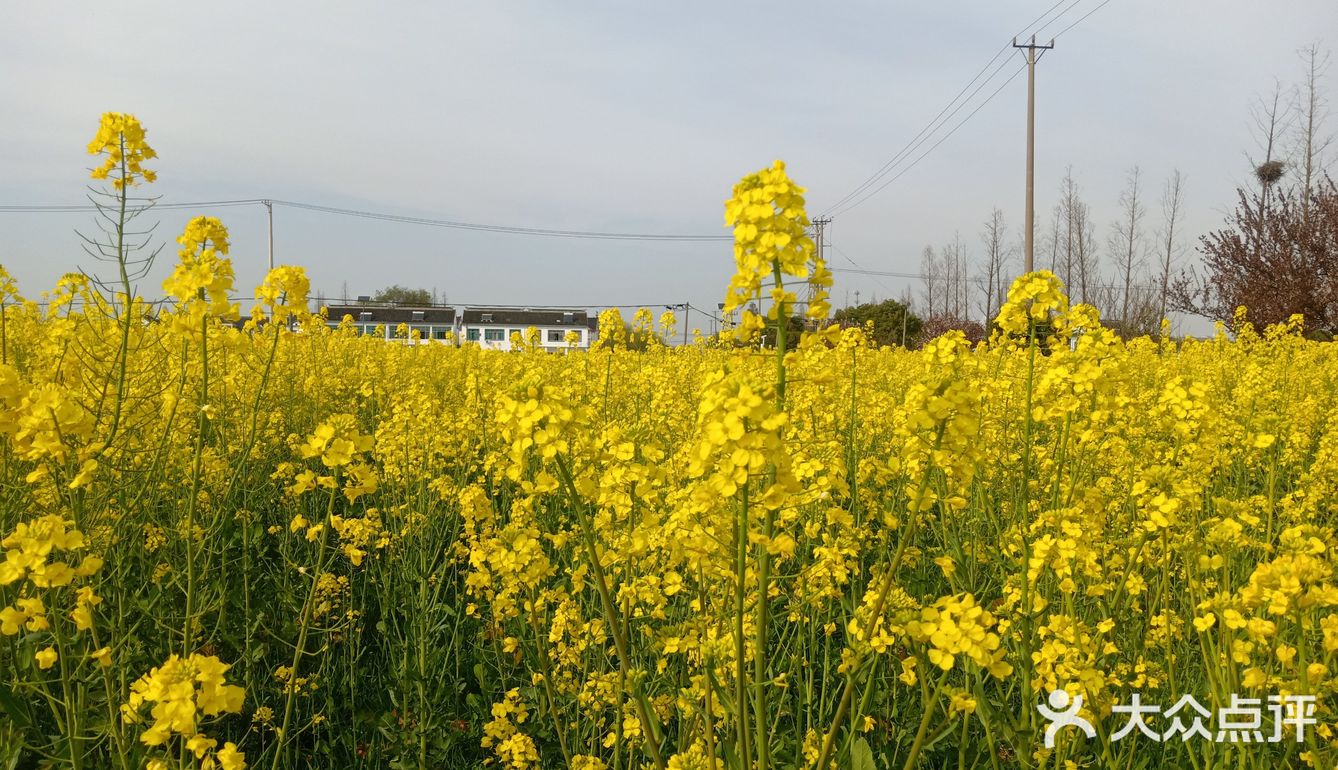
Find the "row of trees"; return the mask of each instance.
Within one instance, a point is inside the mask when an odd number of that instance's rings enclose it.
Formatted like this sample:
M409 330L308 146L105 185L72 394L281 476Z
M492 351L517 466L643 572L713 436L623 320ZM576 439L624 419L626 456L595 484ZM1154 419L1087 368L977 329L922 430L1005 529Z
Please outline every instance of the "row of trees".
M1338 207L1327 161L1333 137L1325 131L1328 109L1323 86L1329 57L1316 44L1299 52L1304 65L1302 82L1289 88L1279 84L1251 110L1259 149L1250 157L1254 178L1238 190L1239 203L1222 228L1199 238L1202 267L1185 266L1185 177L1178 169L1152 183L1138 166L1129 169L1114 218L1103 223L1085 199L1071 166L1065 171L1047 229L1036 234L1036 266L1054 271L1068 286L1073 300L1096 305L1110 324L1128 335L1151 333L1172 310L1228 321L1238 305L1248 305L1256 322L1271 324L1299 311L1316 327L1338 328L1338 248ZM1012 276L1020 271L1021 233L1010 233L1002 211L995 208L979 229L980 256L973 258L959 234L942 247L925 246L921 261L921 289L917 297L903 296L903 302L925 318L926 333L940 327L974 330L994 317Z
M1065 171L1047 231L1037 239L1037 267L1052 270L1067 284L1074 300L1097 305L1112 324L1132 334L1153 331L1172 305L1171 298L1176 266L1187 249L1183 245L1184 177L1177 169L1164 180L1153 212L1149 212L1147 181L1137 165L1128 172L1117 215L1103 231L1090 204L1085 201L1071 167ZM1002 210L994 208L979 230L980 256L973 261L960 235L938 249L926 245L921 258L921 293L912 306L934 325L969 327L992 320L1003 300L1010 280L1020 269L1021 233L1011 233Z
M1329 110L1324 88L1329 56L1316 45L1300 51L1305 73L1301 83L1288 89L1277 81L1271 94L1257 100L1252 110L1257 149L1247 156L1253 168L1253 179L1237 188L1237 205L1222 228L1200 237L1201 267L1183 270L1173 283L1172 296L1176 308L1210 318L1227 320L1239 306L1248 307L1251 319L1258 324L1277 323L1296 313L1304 314L1310 332L1330 339L1338 329L1338 189L1329 174L1334 136L1327 129Z

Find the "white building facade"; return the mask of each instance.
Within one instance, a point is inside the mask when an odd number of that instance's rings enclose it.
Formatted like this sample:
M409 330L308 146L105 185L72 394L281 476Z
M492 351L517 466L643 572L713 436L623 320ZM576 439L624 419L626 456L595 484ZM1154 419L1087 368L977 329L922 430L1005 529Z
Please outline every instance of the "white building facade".
M484 349L506 351L514 349L516 340L524 341L532 334L537 335L537 346L551 352L589 348L596 338L596 320L585 310L530 308L521 309L505 308L467 307L458 312L454 307L415 307L361 301L355 304L326 305L327 325L334 328L349 322L359 335L376 336L389 340L405 341L404 328L418 333L419 343L448 342L456 344L475 344Z
M476 344L485 349L504 351L512 350L514 339L525 340L531 329L538 335L538 345L551 352L572 349L587 349L593 341L588 312L581 310L547 309L476 308L470 307L462 311L459 339L465 344Z

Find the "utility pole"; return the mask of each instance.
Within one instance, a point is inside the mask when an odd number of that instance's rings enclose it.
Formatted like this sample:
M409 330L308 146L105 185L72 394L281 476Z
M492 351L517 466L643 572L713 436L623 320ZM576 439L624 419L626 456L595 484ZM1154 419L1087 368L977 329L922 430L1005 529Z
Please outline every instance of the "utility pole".
M826 228L833 220L829 217L820 217L812 221L815 238L815 254L817 259L825 263L825 251L826 241L825 236ZM807 296L805 302L805 311L811 306L817 287L810 282ZM810 328L817 328L818 321L811 321Z
M274 267L273 232L273 202L270 200L261 201L267 209L268 215L268 256L269 270L273 271Z
M689 345L689 325L690 303L684 301L683 305L684 313L684 346Z
M1037 45L1034 34L1027 44L1019 45L1014 37L1012 44L1014 48L1026 50L1026 58L1028 66L1028 98L1026 176L1025 229L1024 235L1025 251L1024 273L1031 273L1034 269L1034 134L1035 112L1035 65L1039 58L1038 51L1054 49L1053 38L1048 45Z
M820 217L813 220L812 224L814 228L815 252L818 259L825 261L825 227L833 221L830 217Z

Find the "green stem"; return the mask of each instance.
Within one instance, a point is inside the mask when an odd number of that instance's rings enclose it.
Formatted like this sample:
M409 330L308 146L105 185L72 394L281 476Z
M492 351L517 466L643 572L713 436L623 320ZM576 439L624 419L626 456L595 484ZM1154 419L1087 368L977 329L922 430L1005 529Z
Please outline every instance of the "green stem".
M872 625L882 616L896 574L907 548L914 537L919 525L923 500L928 487L932 465L926 464L912 502L910 519L891 561L881 579L881 584L870 619ZM835 715L825 735L816 768L825 768L833 750L837 733L849 710L857 682L859 669L857 661L848 674ZM940 425L933 444L933 452L941 446L944 430Z
M607 578L597 552L595 533L581 499L574 485L574 480L565 458L560 454L555 457L560 477L575 510L582 533L584 546L596 580L596 584L619 659L620 674L631 681L639 717L647 736L644 744L656 767L665 770L666 766L659 749L659 733L641 687L640 678L631 676L630 658L627 644L623 631L623 623L613 602Z
M918 726L917 732L902 770L911 770L914 766L923 747L930 720L935 713L938 701L950 671L944 671L938 680L934 691L928 703L923 704L923 714Z
M195 518L202 474L202 462L207 422L206 410L208 395L209 372L208 363L208 316L204 315L201 321L201 335L200 346L202 375L199 399L197 406L197 433L194 452L190 492L187 502L187 509L185 533L187 554L187 579L182 649L182 658L191 655L194 640L195 584L196 573Z
M278 770L288 738L288 734L295 700L299 667L304 653L305 644L310 630L320 575L324 569L330 528L329 521L333 511L338 485L331 489L320 538L320 542L316 560L315 569L310 577L311 584L303 608L299 631L288 679L286 685L284 715L281 726L278 731L274 757L271 766L272 770Z

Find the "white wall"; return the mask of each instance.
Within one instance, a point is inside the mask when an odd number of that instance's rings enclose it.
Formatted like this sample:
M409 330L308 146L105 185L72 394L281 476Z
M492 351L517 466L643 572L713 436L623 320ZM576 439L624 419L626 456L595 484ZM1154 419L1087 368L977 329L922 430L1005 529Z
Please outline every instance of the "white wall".
M460 331L460 340L464 343L474 342L484 349L507 351L512 350L510 336L511 330L518 330L523 336L529 328L536 328L540 335L540 343L544 348L552 350L564 350L570 348L565 341L566 332L575 330L582 337L576 347L581 349L588 348L590 340L590 330L582 326L568 325L549 325L528 327L516 327L494 323L480 323L478 324L464 324ZM500 331L502 336L500 340L486 340L488 330ZM549 341L549 331L558 331L563 339L553 342ZM469 340L470 329L478 330L478 340Z

